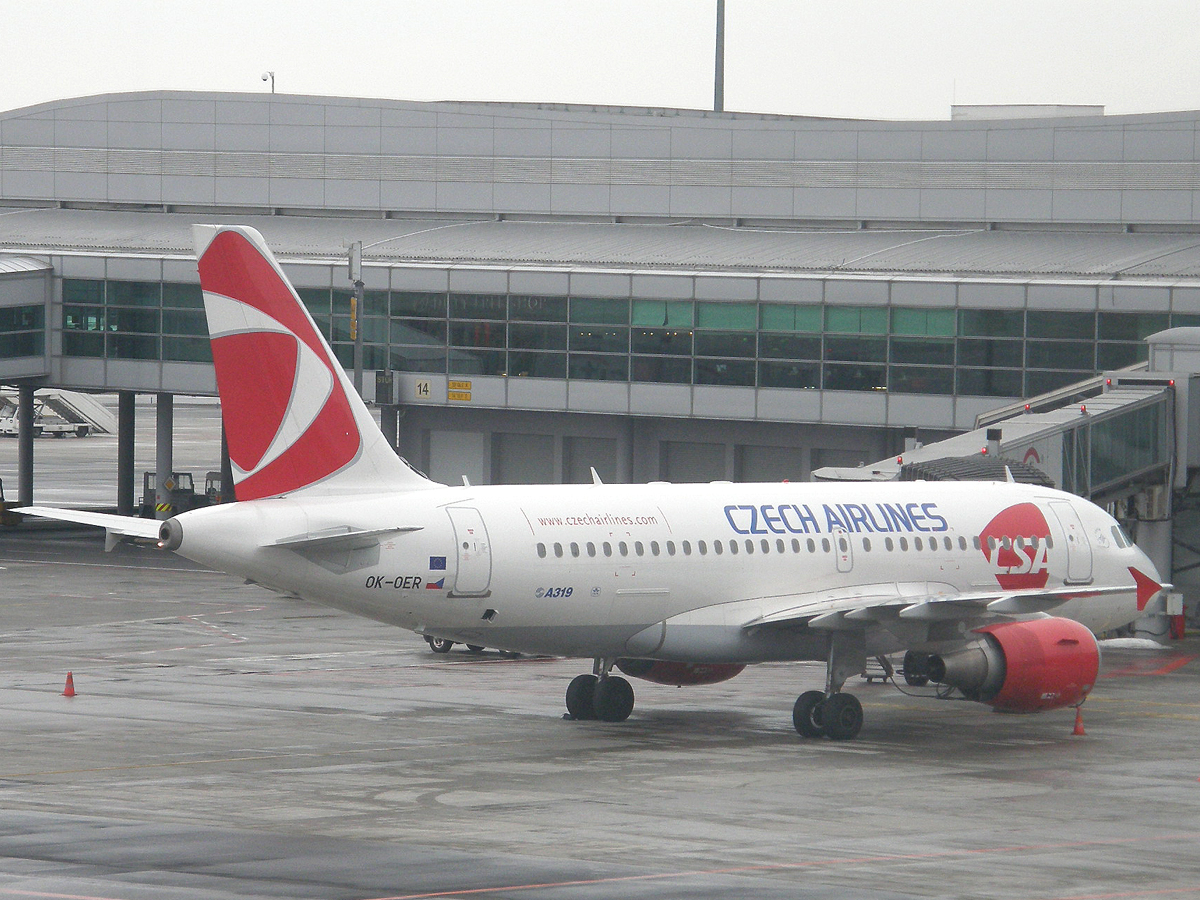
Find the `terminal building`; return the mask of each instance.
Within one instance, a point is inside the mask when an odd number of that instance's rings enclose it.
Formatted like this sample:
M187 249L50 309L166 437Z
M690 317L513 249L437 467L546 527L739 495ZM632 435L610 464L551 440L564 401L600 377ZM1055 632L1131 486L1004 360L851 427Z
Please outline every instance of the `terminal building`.
M1150 335L1200 325L1200 112L1107 116L1097 107L962 109L946 122L882 122L688 110L462 102L427 103L304 96L155 92L70 99L0 114L0 384L159 396L212 394L215 388L190 234L192 222L242 222L261 230L345 365L353 366L347 247L362 242L365 298L362 316L364 388L402 454L437 480L506 483L606 480L807 480L814 470L856 468L973 429L982 414L1118 370L1145 366Z

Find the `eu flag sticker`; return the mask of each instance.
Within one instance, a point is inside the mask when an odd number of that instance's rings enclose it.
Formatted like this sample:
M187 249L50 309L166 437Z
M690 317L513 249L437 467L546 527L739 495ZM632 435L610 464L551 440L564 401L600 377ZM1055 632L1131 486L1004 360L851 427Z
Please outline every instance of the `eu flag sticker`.
M431 556L429 559L429 570L439 570L444 571L447 567L446 556Z

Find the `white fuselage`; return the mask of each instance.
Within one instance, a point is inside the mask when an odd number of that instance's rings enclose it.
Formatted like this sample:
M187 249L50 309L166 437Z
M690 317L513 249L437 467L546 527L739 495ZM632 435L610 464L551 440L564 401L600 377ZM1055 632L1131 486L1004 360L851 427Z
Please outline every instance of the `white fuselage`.
M636 656L711 661L824 658L826 635L802 629L757 631L747 624L792 605L919 594L934 596L1074 586L1129 586L1127 591L1073 599L1053 611L1099 631L1128 623L1139 615L1129 567L1154 572L1144 554L1126 541L1112 518L1088 501L1049 489L1006 483L915 483L882 484L732 484L437 487L364 497L260 500L198 510L177 517L183 536L178 552L192 560L325 604L427 634L509 650L584 657ZM869 652L886 653L935 638L896 628L871 630ZM271 546L280 541L332 533L349 526L358 531L394 530L357 542L335 540L297 550Z

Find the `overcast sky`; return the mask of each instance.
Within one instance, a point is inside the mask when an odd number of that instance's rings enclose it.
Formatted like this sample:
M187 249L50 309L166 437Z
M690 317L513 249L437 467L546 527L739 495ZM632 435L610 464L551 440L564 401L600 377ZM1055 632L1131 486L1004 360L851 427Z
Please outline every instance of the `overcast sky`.
M495 100L712 108L715 0L352 0L339 4L323 0L206 0L202 3L149 0L0 0L0 110L97 93L144 90L267 91L260 75L273 69L278 92L417 100ZM726 110L857 118L946 119L952 103L1102 103L1110 114L1200 108L1200 2L1193 0L739 0L727 0Z

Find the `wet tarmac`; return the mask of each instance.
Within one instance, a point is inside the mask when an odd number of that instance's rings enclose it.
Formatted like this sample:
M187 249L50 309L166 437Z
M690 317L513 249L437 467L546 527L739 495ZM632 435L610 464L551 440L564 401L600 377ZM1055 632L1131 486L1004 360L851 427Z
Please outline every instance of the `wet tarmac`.
M1086 736L1072 735L1073 712L1006 717L981 706L906 696L890 685L854 680L847 686L864 702L867 723L855 742L805 741L792 730L789 711L797 693L823 684L820 665L763 665L721 685L679 689L636 682L637 708L625 724L563 721L563 690L587 662L433 653L417 636L259 589L151 549L123 546L106 556L100 534L42 528L0 532L0 898L429 898L857 898L861 897L1090 898L1200 896L1200 641L1193 637L1160 650L1107 649L1100 682L1085 708ZM61 695L70 670L77 696Z

